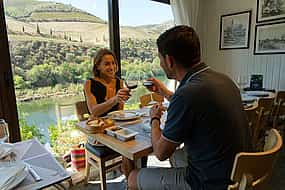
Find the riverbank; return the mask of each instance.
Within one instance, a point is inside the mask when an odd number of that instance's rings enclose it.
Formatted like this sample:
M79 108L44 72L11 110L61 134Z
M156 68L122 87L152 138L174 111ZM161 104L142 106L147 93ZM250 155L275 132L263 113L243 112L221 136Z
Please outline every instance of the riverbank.
M45 87L34 89L16 89L16 96L17 102L28 102L41 99L54 98L60 98L74 96L82 95L83 93L83 84L70 84L66 85L57 85L53 87Z

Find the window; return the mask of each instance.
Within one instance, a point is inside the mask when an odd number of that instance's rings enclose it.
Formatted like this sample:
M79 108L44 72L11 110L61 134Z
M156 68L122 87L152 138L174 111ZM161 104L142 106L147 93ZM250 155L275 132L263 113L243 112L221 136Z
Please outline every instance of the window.
M160 3L148 0L132 1L134 0L119 0L120 19L121 57L121 70L122 78L126 78L131 73L135 73L136 80L143 81L148 77L153 76L161 80L170 87L173 82L167 79L162 69L160 68L159 61L157 54L156 40L161 33L174 25L171 8L169 4ZM126 107L128 109L138 108L140 96L149 92L139 82L138 88L132 92L132 97L128 101Z
M40 138L43 143L51 143L52 147L56 143L61 144L56 140L62 137L62 141L71 136L76 140L76 134L66 130L65 125L72 127L72 123L70 123L59 125L58 121L65 121L74 119L74 102L84 98L83 91L83 82L88 78L92 76L91 72L93 64L92 59L98 48L105 47L109 47L109 34L107 16L107 0L94 1L86 0L79 1L75 0L59 0L41 1L33 0L29 1L23 0L5 0L4 5L7 29L13 74L22 139L24 140L33 136ZM58 131L61 126L62 132ZM73 144L75 142L64 142Z
M109 38L107 4L108 0L85 0L81 1L73 0L50 0L49 2L41 0L5 0L4 4L11 60L17 100L18 112L23 139L30 138L34 136L42 137L42 143L50 142L52 146L57 139L63 136L76 138L76 133L68 133L65 127L61 132L57 131L59 126L57 121L74 119L74 102L83 99L83 83L85 79L91 76L92 58L98 48L109 47ZM159 34L172 25L172 19L171 10L169 5L147 0L135 1L137 7L144 8L139 13L137 9L126 16L124 12L129 12L133 9L134 1L128 0L120 0L121 24L121 45L122 73L124 77L128 67L138 69L141 80L151 68L156 76L165 78L163 72L160 68L157 56L155 40ZM145 88L141 86L136 90L137 95L130 100L129 108L138 106L138 101L133 101L141 94L147 93ZM124 22L129 16L138 19L134 22ZM158 17L157 10L163 18L153 20ZM140 13L144 18L136 18ZM170 21L162 25L166 21Z

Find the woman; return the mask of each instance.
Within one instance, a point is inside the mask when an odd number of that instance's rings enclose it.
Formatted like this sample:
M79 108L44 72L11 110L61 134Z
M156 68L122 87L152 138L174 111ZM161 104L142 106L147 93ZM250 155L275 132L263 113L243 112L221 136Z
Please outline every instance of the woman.
M94 77L86 81L84 88L88 108L92 117L97 117L104 116L108 113L112 111L119 110L123 109L124 102L128 100L130 95L130 90L127 88L123 88L123 81L116 77L116 73L118 70L118 66L117 61L113 52L107 49L100 49L94 58L93 73ZM123 168L124 173L130 169L128 159L123 157ZM98 149L101 144L96 142L93 138L88 137L88 143L95 145Z
M96 117L104 116L108 113L112 111L118 110L122 110L125 101L127 101L130 95L130 90L127 88L123 88L123 81L116 77L116 73L118 70L118 66L117 61L114 54L111 50L105 49L100 49L94 58L93 73L94 77L86 81L84 88L86 98L89 111L90 111L91 116Z

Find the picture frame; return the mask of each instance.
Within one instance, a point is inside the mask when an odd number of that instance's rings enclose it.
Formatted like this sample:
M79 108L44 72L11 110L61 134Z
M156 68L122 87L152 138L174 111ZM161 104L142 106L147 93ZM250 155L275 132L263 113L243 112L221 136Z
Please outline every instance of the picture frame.
M257 13L256 22L258 23L263 22L276 20L285 19L285 0L257 0Z
M250 38L251 18L252 13L250 9L247 11L239 12L231 14L223 15L221 16L220 21L220 39L219 48L220 50L233 49L248 49L249 47Z
M264 24L255 26L255 31L254 50L254 54L284 54L285 52L285 21L281 22Z

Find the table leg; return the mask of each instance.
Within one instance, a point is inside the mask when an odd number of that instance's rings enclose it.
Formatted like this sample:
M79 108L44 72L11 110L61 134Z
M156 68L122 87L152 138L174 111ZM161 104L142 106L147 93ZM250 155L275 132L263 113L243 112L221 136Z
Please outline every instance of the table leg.
M129 175L132 170L136 168L136 165L134 160L131 160L125 157L123 157L122 160L122 170L125 176L126 176L126 180L127 180Z

